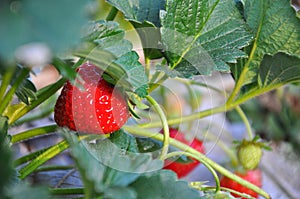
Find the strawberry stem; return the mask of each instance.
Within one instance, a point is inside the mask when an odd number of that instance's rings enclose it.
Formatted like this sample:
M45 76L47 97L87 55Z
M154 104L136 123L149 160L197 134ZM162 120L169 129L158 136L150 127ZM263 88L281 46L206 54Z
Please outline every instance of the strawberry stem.
M20 176L18 177L21 179L23 179L33 172L40 166L57 155L65 150L69 147L69 144L65 141L61 141L61 142L51 147L38 156L28 164L21 169L19 171Z
M215 114L225 112L235 107L224 105L213 108L190 114L190 115L174 118L168 120L168 124L171 126L172 125L180 124L186 122L188 122L199 119ZM147 128L152 128L159 127L161 126L161 122L155 121L154 122L148 123L139 124L140 127Z
M235 109L240 116L245 125L249 139L250 140L254 139L253 138L253 134L251 126L249 121L243 110L242 110L240 106L236 106Z
M150 74L150 65L151 67L150 63L151 59L150 58L145 56L144 60L145 58L145 71L146 75L148 78L149 80Z
M111 9L106 18L106 21L113 21L115 18L118 12L118 9L113 6L112 5Z
M162 151L160 157L163 161L165 158L163 158L167 155L169 146L169 141L170 137L169 128L166 115L164 113L160 106L155 100L155 99L148 95L146 98L150 104L151 104L158 114L161 120L161 122L163 126L163 134L164 132L163 140L163 144Z
M49 190L52 195L69 195L80 194L84 194L84 188L80 188L80 187L78 188L53 188Z
M215 162L207 157L203 154L189 146L175 139L171 138L169 138L170 144L171 145L181 150L185 151L194 155L202 162L206 162L208 164L215 170L227 177L252 190L256 192L261 195L267 199L270 199L270 196L265 191L253 184L249 182L234 174L225 168ZM123 126L123 129L131 133L132 134L140 136L150 137L157 140L162 141L164 140L164 136L148 130L141 128L137 126Z
M74 166L72 165L50 165L48 166L42 166L35 170L35 172L41 172L48 171L63 170L73 170L74 168Z
M33 109L42 103L54 94L62 87L66 80L67 79L62 78L53 84L41 89L42 90L37 91L36 96L37 94L37 99L31 102L31 104L27 106L22 106L18 109L14 111L16 112L10 117L9 118L9 124L11 124L13 123L21 117L26 114Z
M232 189L224 187L220 187L220 190L233 193L240 196L244 198L251 199L257 199L247 194L242 193ZM200 190L201 191L206 191L215 189L215 187L206 186L204 187L195 187L195 188Z
M14 166L16 167L21 165L27 162L28 162L38 156L43 153L51 147L47 147L42 149L41 149L30 153L19 158L14 161Z
M10 125L13 126L19 126L25 123L27 123L44 118L50 115L53 111L53 107L52 105L50 106L44 106L40 109L37 111L23 117L19 119Z
M57 129L57 125L51 125L47 126L31 129L17 134L12 136L11 142L14 144L15 143L23 141L33 137L48 134L53 132Z
M148 92L150 93L156 89L157 87L161 86L161 83L162 85L164 81L168 79L168 77L165 73L165 75L159 79L156 83L151 84L149 89Z
M182 151L175 151L170 153L165 156L165 159L170 158L175 156L179 156L183 155L186 156L191 157L202 163L212 174L215 180L216 188L215 186L216 192L220 191L220 181L218 176L215 170L205 161L202 160L204 159L201 159L197 156L191 153Z
M162 73L159 71L155 71L155 72L151 77L149 82L151 83L149 84L156 84L154 82L158 79L159 75L160 77Z
M218 137L213 134L208 132L205 137L209 139L210 140L215 141L215 142L227 155L230 158L231 162L231 163L233 167L237 167L239 165L238 160L235 153Z

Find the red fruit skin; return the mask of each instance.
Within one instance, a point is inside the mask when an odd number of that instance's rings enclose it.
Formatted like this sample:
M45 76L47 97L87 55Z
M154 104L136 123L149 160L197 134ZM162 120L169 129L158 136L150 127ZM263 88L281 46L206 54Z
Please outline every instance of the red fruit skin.
M83 89L78 86L73 86L70 82L66 82L60 95L57 100L54 111L54 118L58 126L67 127L72 130L90 134L104 134L111 133L120 129L125 124L129 117L129 113L127 103L125 98L120 91L116 89L102 78L102 71L95 65L89 63L85 63L76 70L82 80L77 79L76 83L81 85Z
M192 162L188 163L173 162L168 160L165 161L164 168L165 169L171 170L177 173L178 178L181 178L186 176L200 164L200 162L196 160L192 159ZM185 139L184 134L175 129L170 128L170 137L182 142L190 146L196 150L202 153L205 153L204 147L202 141L195 139L191 142L190 143Z
M220 181L220 185L223 187L229 188L237 191L243 193L247 194L255 198L258 198L259 196L257 193L241 185L233 180L223 176ZM244 179L248 181L261 188L262 186L262 175L260 170L258 169L254 170L250 170L245 173L234 172L236 173L235 174ZM236 197L240 198L238 195L231 193L234 197ZM242 199L244 199L243 197Z

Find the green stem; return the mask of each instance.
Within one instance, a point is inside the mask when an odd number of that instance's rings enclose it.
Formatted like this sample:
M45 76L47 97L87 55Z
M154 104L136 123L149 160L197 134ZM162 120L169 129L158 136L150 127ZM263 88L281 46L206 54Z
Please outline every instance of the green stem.
M181 142L174 139L170 138L170 144L175 147L181 150L185 151L194 155L199 158L199 160L207 163L208 164L215 170L227 177L252 190L256 192L264 197L268 199L270 199L270 196L266 192L255 185L249 182L234 174L220 165L208 158L203 154L189 146ZM135 135L140 136L150 137L157 140L162 141L163 141L164 137L163 135L152 132L135 126L136 127L128 126L123 126L123 129Z
M168 120L168 124L171 125L169 126L179 124L184 122L188 122L199 119L215 114L225 112L235 107L231 106L222 105L222 106L217 107L198 112L185 116L183 116L179 118L172 118ZM155 122L139 124L140 127L146 128L150 128L161 127L161 122L157 121L155 121Z
M19 174L20 174L19 178L22 179L23 179L33 172L36 169L43 164L57 155L65 150L69 147L68 143L65 141L61 141L61 142L51 147L38 156L28 164L26 166L19 170Z
M22 132L12 136L11 142L13 143L13 144L18 142L23 141L36 136L43 135L54 132L57 128L57 125L49 125L51 126L46 126L32 129Z
M2 80L0 88L0 99L1 101L4 99L2 99L7 90L8 87L13 76L15 69L15 67L8 67L3 76L2 75Z
M216 172L215 171L207 162L203 161L203 158L201 161L199 157L191 153L180 151L175 151L170 153L165 156L165 159L170 158L176 156L180 156L182 155L191 157L202 163L212 174L215 180L216 186L216 192L220 191L220 183L219 178Z
M191 99L190 103L189 103L193 113L200 105L200 102L198 100L194 90L192 87L190 82L189 81L185 81L183 82L187 89L188 91L190 101ZM192 126L192 125L193 124L189 125Z
M27 76L29 74L30 70L26 68L22 68L21 70L21 74L19 74L16 80L10 89L4 97L1 102L0 107L0 114L4 114L3 113L8 106L10 102L11 102L16 91L19 87L23 81Z
M42 118L46 118L45 117L50 115L53 111L53 107L49 106L47 110L43 109L40 111L36 113L35 112L29 115L27 116L29 117L23 117L18 120L10 125L13 126L19 126L25 123L28 123Z
M42 89L37 92L37 100L33 101L29 106L24 105L19 109L15 111L16 113L12 115L9 119L9 124L11 124L13 123L21 117L39 105L50 97L54 94L62 87L66 80L67 79L62 78L61 79L57 81L57 82Z
M165 154L166 156L168 152L169 142L170 135L169 134L169 128L166 115L165 115L163 111L159 105L155 100L155 99L148 95L146 98L156 111L158 114L161 120L161 125L162 123L164 133L163 140L163 144L162 151L160 157L163 161Z
M255 40L252 47L249 57L247 61L243 67L242 71L239 76L234 88L226 103L229 104L231 104L233 102L240 91L240 90L244 84L246 76L249 70L249 68L251 61L253 58L256 51L257 45L257 40ZM259 30L258 30L255 38L258 38L258 34L260 34L260 30ZM259 29L261 28L261 26L260 25Z
M227 104L229 104L233 102L235 98L238 94L240 91L240 90L244 83L244 79L248 71L248 68L245 66L242 71L239 77L238 81L237 81L233 90L227 101Z
M45 103L43 103L39 109L23 117L22 117L15 122L10 125L12 126L18 126L22 124L37 120L48 116L53 112L54 103L57 97L53 96L52 97L45 101Z
M243 198L251 199L255 199L255 198L247 194L242 193L232 189L224 187L220 187L221 190L223 191L230 192L242 197ZM191 186L197 189L201 191L206 191L215 189L215 187L212 187L206 186L199 189L199 187L194 186L196 187L194 187L192 183L191 182Z
M52 195L67 195L80 194L84 194L84 188L80 188L81 187L77 188L55 188L49 189L49 190Z
M63 78L62 78L57 81L57 82L50 85L41 89L36 92L37 100L34 101L28 106L24 104L19 109L15 110L15 112L9 119L9 124L13 124L15 122L21 117L48 99L53 95L63 86L67 79ZM80 58L72 67L72 68L76 68L77 67L81 64L83 63L84 59Z
M113 21L115 18L118 12L118 9L114 7L112 7L109 13L106 18L106 21Z
M231 150L228 147L225 143L213 134L208 132L207 132L205 137L209 139L210 140L215 141L215 142L227 155L230 158L231 162L231 163L233 167L237 167L239 164L238 160L235 153Z
M74 169L74 166L70 165L51 165L49 166L42 166L36 169L35 172L43 172L48 171L63 170L69 170Z
M14 166L16 167L21 165L27 162L28 162L38 156L43 153L51 147L48 147L46 148L32 152L32 153L26 155L19 158L14 161Z
M150 60L151 62L150 58L146 57L144 58L145 60L145 72L147 77L150 78L150 66L151 68Z
M162 78L161 76L161 80L160 78L156 83L150 85L150 87L148 91L149 91L149 93L153 92L157 87L161 86L162 83L167 79L168 79L168 76L165 74Z
M151 85L153 83L156 84L154 83L161 74L161 72L159 71L155 71L155 72L152 76L150 80Z
M250 141L251 140L253 139L253 134L251 126L249 121L247 117L243 111L240 106L237 106L235 109L240 116L246 127L247 133Z

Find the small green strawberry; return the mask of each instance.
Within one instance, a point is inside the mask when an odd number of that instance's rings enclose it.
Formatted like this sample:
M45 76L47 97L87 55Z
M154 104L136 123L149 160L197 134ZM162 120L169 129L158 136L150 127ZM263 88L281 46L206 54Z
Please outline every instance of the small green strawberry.
M247 170L251 170L255 169L258 165L261 159L262 155L262 150L260 145L254 142L250 141L244 140L238 148L237 155L240 162L243 167Z
M256 137L252 140L244 140L238 144L237 149L237 154L239 161L245 170L251 170L256 169L261 159L263 152L263 148L267 148L267 146L262 142L258 142L259 137Z

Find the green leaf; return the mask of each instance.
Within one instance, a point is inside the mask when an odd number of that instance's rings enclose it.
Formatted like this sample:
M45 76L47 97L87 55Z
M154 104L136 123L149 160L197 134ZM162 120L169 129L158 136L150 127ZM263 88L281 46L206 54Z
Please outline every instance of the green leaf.
M145 0L125 0L123 1L113 0L106 1L124 13L125 17L130 21L139 35L142 43L145 58L156 59L162 57L162 55L160 51L161 47L159 47L160 37L160 33L157 27L161 26L159 15L161 10L165 8L165 0L151 0L153 1Z
M145 73L144 67L138 62L139 57L132 49L132 45L129 41L124 39L125 32L119 28L117 23L112 22L99 21L91 24L87 31L87 35L84 39L85 42L82 44L78 50L74 52L75 55L89 60L94 63L108 74L122 87L134 92L141 97L145 97L147 94L148 83L148 79Z
M143 65L138 62L138 58L139 58L136 52L131 51L119 58L115 63L121 66L122 66L122 68L126 70L127 76L125 79L127 81L131 84L131 88L137 95L141 97L145 97L148 93L147 91L148 87L148 79L146 75L145 76L145 71Z
M162 146L162 142L149 138L136 138L136 141L138 149L140 153L151 153L152 155L153 156L158 158L161 152ZM170 158L169 159L169 160L178 162L183 163L189 163L193 161L189 158L189 157L181 155L182 156L177 156ZM179 151L174 147L171 147L170 145L169 150L169 152Z
M111 199L135 199L137 194L136 193L132 188L126 187L109 187L104 194L104 198Z
M39 151L42 153L38 153L38 156L37 156L29 163L23 167L19 170L19 178L22 179L23 179L35 171L39 166L43 165L43 164L59 154L68 148L69 146L66 141L62 141L52 146L46 149L47 150Z
M20 101L26 103L24 104L29 105L31 101L36 99L36 91L37 91L34 84L28 79L30 75L26 75L28 76L24 79L23 80L19 87L17 88L16 93L15 93ZM10 82L11 86L13 86L22 72L22 70L29 70L28 68L24 68L23 66L18 64L12 78L12 81Z
M50 98L54 94L62 87L66 80L62 78L56 82L41 89L36 92L36 100L34 100L29 104L31 105L26 105L25 103L21 102L17 104L14 104L10 106L6 109L5 115L9 118L9 124L16 122L19 118L28 113L33 109L39 105L43 102Z
M13 175L14 171L13 166L13 159L12 154L9 148L7 136L8 124L8 118L0 116L0 163L0 198L2 198L1 196L4 196L6 188L9 184Z
M80 39L82 26L87 22L86 14L84 9L88 1L76 0L71 1L67 0L53 1L41 0L39 1L2 1L0 7L0 35L1 41L0 52L0 56L5 59L9 59L13 58L14 51L20 46L32 42L45 42L52 49L54 53L61 53L71 46L77 43Z
M140 23L136 21L131 21L131 24L134 26L135 30L138 34L142 44L145 59L146 58L153 59L157 59L162 57L163 56L161 50L162 52L161 38L160 29L156 27L155 26L155 25L147 21Z
M258 78L257 82L255 82L247 86L248 90L241 94L237 100L245 98L250 97L256 96L279 87L289 83L296 82L300 82L300 58L296 56L289 55L284 53L278 53L273 56L268 55L264 56L264 57L259 68Z
M121 198L122 193L128 198L134 198L135 192L129 188L125 187L134 181L144 172L150 171L162 168L162 162L158 160L154 160L148 155L131 153L137 151L137 148L134 137L131 136L121 131L113 133L110 138L94 139L90 141L83 140L78 142L78 138L70 132L66 132L65 134L71 146L71 151L80 172L86 188L85 194L95 195L103 194L109 196L112 194L115 196L110 198Z
M273 87L272 88L281 86L282 85L300 80L300 58L295 56L288 55L284 53L278 53L273 56L266 55L262 61L259 69L258 86L261 88Z
M0 139L1 137L1 143L0 141L1 146L4 145L5 142L4 142L6 135L7 137L8 125L8 118L6 117L0 116L0 130L1 134L0 135L1 135Z
M62 76L67 79L73 83L74 83L77 76L77 74L75 70L71 67L64 61L56 57L55 59L54 57L52 63Z
M133 183L131 185L136 191L138 195L137 199L153 199L151 198L160 199L180 199L184 198L195 199L199 199L200 197L199 193L195 190L189 187L187 182L183 181L178 181L175 173L170 171L164 170L160 170L155 172L144 175L139 178Z
M19 183L19 184L14 186L9 189L8 194L9 198L14 199L24 199L24 195L25 196L31 199L41 199L41 198L45 199L49 199L51 198L49 192L47 188L39 187L30 187L27 185L23 183Z
M248 0L245 2L244 13L247 24L251 29L255 38L254 42L251 47L246 50L250 54L249 59L244 60L233 68L234 75L236 79L239 79L241 70L247 70L247 74L242 80L243 84L249 84L257 81L257 74L260 70L260 64L265 55L274 55L279 52L284 52L293 55L300 55L300 20L296 16L295 10L290 5L290 0L264 0L256 1Z
M206 75L211 73L213 70L224 71L229 71L229 67L227 63L235 63L238 58L248 56L240 49L248 45L252 38L238 10L235 5L234 1L230 0L218 1L210 1L206 0L202 1L182 1L176 0L174 1L167 1L166 13L162 17L162 40L165 47L166 55L172 69L175 69L180 72L182 77L190 77L194 75L202 74Z
M103 164L120 172L138 174L145 172L148 172L162 168L162 161L158 160L153 160L150 154L146 154L138 153L137 145L135 141L134 137L133 137L121 131L117 132L113 132L118 134L113 137L109 139L97 140L96 144L88 143L84 142L84 145L91 154L93 154L96 159ZM117 182L120 183L121 181Z
M127 95L128 96L131 103L139 109L143 110L148 109L149 109L149 106L145 104L144 103L140 97L133 93L128 92Z
M160 151L162 147L162 142L155 140L151 138L136 138L136 140L139 152L144 153Z
M156 27L160 27L160 21L159 16L160 10L163 10L165 6L165 1L163 0L151 0L153 1L145 0L125 0L121 1L115 0L107 0L108 3L115 7L122 12L123 12L126 18L131 21L131 20L136 21L140 23L144 23L146 21L153 23Z
M19 86L16 92L16 94L19 100L20 100L26 104L29 105L31 101L36 99L36 93L35 95L36 90L35 85L28 79L24 79L23 83Z
M81 175L82 180L85 186L85 195L87 195L91 198L97 194L102 193L105 189L106 187L103 182L105 167L105 166L99 163L89 152L83 144L79 141L77 136L70 131L64 130L64 134L70 146L71 153L73 157L77 167L78 168Z

